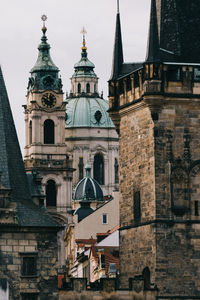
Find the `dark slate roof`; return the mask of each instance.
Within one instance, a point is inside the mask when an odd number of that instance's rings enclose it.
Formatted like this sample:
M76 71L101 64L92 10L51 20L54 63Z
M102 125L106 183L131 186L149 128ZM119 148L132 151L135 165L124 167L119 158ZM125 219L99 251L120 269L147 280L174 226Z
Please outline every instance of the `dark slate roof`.
M151 3L151 13L150 20L149 33L149 37L147 50L147 54L146 61L149 62L156 62L160 60L160 52L159 48L160 48L159 44L158 29L157 15L156 6L156 0L152 0Z
M53 220L44 212L40 209L32 202L30 193L28 185L27 177L24 169L24 165L20 149L15 127L11 110L5 85L2 72L0 67L0 172L2 173L1 180L1 184L7 189L11 189L11 201L16 203L16 215L19 225L24 226L34 226L59 227L59 225Z
M158 34L160 38L160 53L162 61L171 62L198 63L200 63L200 38L200 9L199 0L156 0L156 5L158 24ZM151 19L155 17L152 15Z
M114 44L113 59L112 70L110 80L116 80L119 76L124 59L123 58L123 52L122 41L121 28L120 19L120 15L121 14L117 13L116 20L116 24L115 39Z
M95 211L90 207L90 203L88 202L81 202L81 207L78 208L74 213L74 215L78 215L78 222L79 222L85 218L89 215L93 213Z

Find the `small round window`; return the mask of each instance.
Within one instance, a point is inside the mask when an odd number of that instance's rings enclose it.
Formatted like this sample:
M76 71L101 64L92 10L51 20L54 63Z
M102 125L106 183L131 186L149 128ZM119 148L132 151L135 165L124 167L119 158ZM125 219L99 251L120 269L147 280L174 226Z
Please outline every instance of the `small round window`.
M99 123L102 117L102 113L98 110L99 111L96 111L94 116L95 116L96 121Z

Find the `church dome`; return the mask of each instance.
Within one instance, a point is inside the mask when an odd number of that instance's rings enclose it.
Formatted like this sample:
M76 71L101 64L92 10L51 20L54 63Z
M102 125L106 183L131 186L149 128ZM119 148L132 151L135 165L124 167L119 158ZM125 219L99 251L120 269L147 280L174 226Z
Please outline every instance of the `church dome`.
M84 28L83 33L83 43L80 61L74 65L75 71L71 79L72 88L69 97L67 97L66 114L66 128L78 128L82 127L97 128L114 128L114 125L112 121L107 112L109 108L109 102L103 99L103 96L100 97L98 91L98 78L94 71L95 65L88 59L87 54L87 49L85 39L85 34L86 32Z
M90 203L87 202L83 203L85 202L81 202L81 206L74 212L75 213L73 214L78 216L78 222L79 222L85 218L89 215L95 211L90 207Z
M103 192L100 186L97 181L91 178L91 166L87 165L86 164L85 170L86 168L86 177L81 180L77 185L75 189L73 200L75 201L84 202L103 201L104 201Z
M68 103L66 107L66 128L82 127L109 128L114 128L114 125L107 112L107 111L109 107L108 101L98 97L91 98L89 97L78 97L76 98L71 98L68 99Z

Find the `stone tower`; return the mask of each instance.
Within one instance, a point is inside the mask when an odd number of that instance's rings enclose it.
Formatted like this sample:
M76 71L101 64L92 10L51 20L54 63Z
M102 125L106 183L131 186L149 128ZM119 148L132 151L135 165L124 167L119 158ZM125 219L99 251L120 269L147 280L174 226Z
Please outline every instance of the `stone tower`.
M27 104L24 106L25 112L26 142L24 160L27 173L39 173L42 178L42 184L45 195L45 206L47 210L52 216L56 220L62 225L66 225L71 217L68 213L71 208L72 186L72 173L71 162L67 154L65 140L65 117L66 103L63 99L62 83L59 77L59 70L52 60L50 54L50 46L47 42L46 33L47 29L43 23L41 43L38 48L39 52L35 66L30 70L31 76L28 83L27 98ZM65 255L62 233L60 231L58 240L59 252L59 266L64 265L65 261ZM42 16L44 24L47 16Z
M98 78L94 71L95 66L88 58L85 36L85 30L83 30L83 44L81 50L81 59L74 66L75 71L71 79L71 91L67 98L66 113L66 125L65 136L67 147L67 152L70 158L73 154L73 168L77 170L73 173L73 188L86 175L85 172L84 167L88 162L92 168L92 176L97 180L104 192L104 195L112 195L114 190L118 190L118 156L119 138L114 125L107 112L109 105L108 101L103 99L103 95L99 95L98 86Z
M110 105L109 112L120 133L120 265L121 285L128 285L128 278L132 278L131 282L137 291L146 290L157 287L159 299L163 296L189 296L200 296L200 258L199 254L200 234L200 126L199 118L200 114L200 42L199 17L200 9L198 0L183 1L175 0L152 0L147 55L145 63L124 63L123 56L119 11L118 11L114 50L113 69L109 84L109 95Z

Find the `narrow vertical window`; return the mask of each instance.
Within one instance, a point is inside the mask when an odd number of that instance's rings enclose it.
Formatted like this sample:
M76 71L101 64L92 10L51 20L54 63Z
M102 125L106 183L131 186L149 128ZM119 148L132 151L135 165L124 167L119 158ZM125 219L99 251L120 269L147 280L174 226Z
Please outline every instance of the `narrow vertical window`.
M108 221L107 214L102 214L102 224L108 224Z
M94 179L97 180L100 185L104 185L104 160L102 155L100 154L96 154L94 157L93 169L94 171Z
M47 181L46 190L46 205L47 207L52 206L50 207L55 207L57 203L57 192L56 185L55 181L51 180L49 180Z
M94 93L96 93L96 84L94 84Z
M29 124L29 144L32 144L32 121L30 121Z
M115 162L114 166L115 172L115 184L118 184L119 182L119 166L117 158L115 158Z
M79 170L79 182L82 178L83 179L84 176L83 171L84 173L84 168L83 157L79 157L79 162L78 166Z
M46 121L45 119L44 126L44 144L54 144L54 122L52 120L48 119Z
M81 84L79 82L78 87L78 93L81 93Z
M146 290L150 289L151 285L150 275L150 271L148 267L144 268L142 275L143 275L144 283L144 290Z
M199 216L199 210L198 201L196 201L194 202L195 208L195 216Z
M86 88L86 92L89 93L90 93L90 85L91 84L87 83Z
M136 222L140 222L141 218L141 210L140 195L140 191L138 191L134 193L134 221Z

